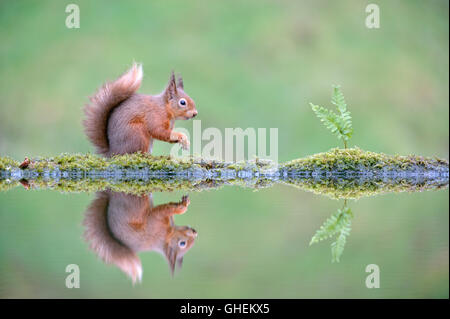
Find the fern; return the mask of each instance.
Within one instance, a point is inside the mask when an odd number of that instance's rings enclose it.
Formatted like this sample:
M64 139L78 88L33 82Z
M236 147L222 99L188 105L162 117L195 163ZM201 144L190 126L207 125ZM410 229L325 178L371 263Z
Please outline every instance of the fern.
M345 149L347 147L347 143L351 137L353 133L352 123L351 118L351 114L347 109L347 105L343 94L341 91L339 86L333 86L333 94L332 98L331 103L337 107L339 114L320 106L310 103L312 109L316 115L324 124L336 137L344 142Z
M316 232L316 233L312 238L310 242L310 246L314 243L316 243L329 238L336 234L338 232L338 228L341 220L342 220L342 212L339 208L339 210L330 216Z
M336 241L331 244L332 258L332 262L339 262L340 257L343 253L346 241L346 237L350 234L351 228L351 220L353 216L351 209L344 205L344 209L340 209L327 219L324 223L311 239L310 245L317 242L327 239L337 234Z
M343 225L336 240L336 241L331 244L332 258L332 262L339 262L345 246L347 236L351 235L350 234L351 228L351 218L350 218L345 217L344 220Z

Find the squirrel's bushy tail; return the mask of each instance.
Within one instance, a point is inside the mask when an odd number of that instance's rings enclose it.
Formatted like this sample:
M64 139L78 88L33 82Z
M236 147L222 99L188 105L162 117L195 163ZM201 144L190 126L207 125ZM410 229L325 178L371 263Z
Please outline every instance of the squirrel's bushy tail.
M132 279L133 283L142 279L142 266L139 257L130 249L114 238L109 229L108 224L107 217L109 201L109 196L108 192L99 192L96 199L90 205L86 211L83 223L85 228L83 237L89 244L90 249L94 251L106 264L114 264Z
M104 84L90 99L91 102L85 106L84 111L86 116L83 122L86 134L91 142L95 145L97 153L107 155L109 150L109 145L107 131L108 120L111 113L115 107L135 93L140 87L143 75L142 65L134 63L130 69L114 81Z

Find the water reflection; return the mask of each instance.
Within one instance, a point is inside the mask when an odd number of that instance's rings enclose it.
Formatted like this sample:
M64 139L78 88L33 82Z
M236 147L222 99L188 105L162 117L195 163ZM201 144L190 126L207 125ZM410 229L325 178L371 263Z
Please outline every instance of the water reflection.
M153 205L152 193L161 192L181 191L185 192L217 189L226 185L258 189L280 184L287 185L345 202L341 208L336 207L311 239L310 244L332 239L331 252L333 262L338 262L343 254L347 239L351 232L352 220L354 215L349 200L388 193L411 192L446 189L449 183L448 161L432 160L424 162L417 158L413 160L406 158L413 163L405 166L400 165L380 166L375 162L368 167L357 164L342 167L343 163L337 162L325 169L312 165L301 166L303 159L279 166L257 162L250 162L239 165L221 163L221 167L213 166L214 162L199 162L192 167L181 171L151 170L147 167L120 167L112 166L103 170L91 169L87 170L75 169L70 170L50 169L39 170L31 168L23 170L16 168L0 171L0 191L19 186L29 189L49 189L65 192L97 192L97 196L87 209L84 220L85 237L90 247L105 263L117 266L135 282L142 279L142 265L137 253L141 251L156 251L165 257L172 273L181 266L184 255L194 244L197 233L191 227L174 225L173 215L186 212L189 202L188 196L183 197L179 203L169 203L157 206Z
M173 215L186 213L190 202L189 197L184 195L179 202L171 202L154 207L152 194L138 196L119 192L104 191L96 193L96 197L90 204L85 213L83 224L85 228L84 236L90 247L105 263L117 266L135 282L142 279L142 264L137 253L143 251L156 251L165 257L173 274L176 267L180 268L185 254L193 245L198 234L192 227L175 225Z

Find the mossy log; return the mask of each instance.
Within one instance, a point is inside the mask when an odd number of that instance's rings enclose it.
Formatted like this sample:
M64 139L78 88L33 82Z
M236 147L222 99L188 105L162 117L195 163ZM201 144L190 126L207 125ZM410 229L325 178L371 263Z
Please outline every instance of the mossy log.
M0 158L0 190L5 190L21 184L26 187L35 189L46 188L67 192L90 192L108 189L138 194L149 192L182 190L186 191L211 189L226 185L235 185L257 189L279 183L292 185L302 189L335 198L356 198L388 192L413 191L444 188L448 186L449 168L447 160L417 156L391 156L353 148L351 149L336 149L280 164L265 160L255 160L233 163L190 157L181 159L164 156L154 156L139 153L105 158L89 154L65 154L50 158L31 158L29 164L21 168L20 163L9 158Z

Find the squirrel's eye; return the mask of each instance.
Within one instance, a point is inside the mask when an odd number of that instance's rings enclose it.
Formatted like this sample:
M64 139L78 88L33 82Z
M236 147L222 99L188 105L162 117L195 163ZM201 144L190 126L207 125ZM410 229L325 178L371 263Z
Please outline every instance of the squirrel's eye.
M186 99L182 98L181 98L178 103L181 107L185 107L187 103Z
M183 248L184 247L186 246L186 242L184 241L180 241L179 243L179 247Z

